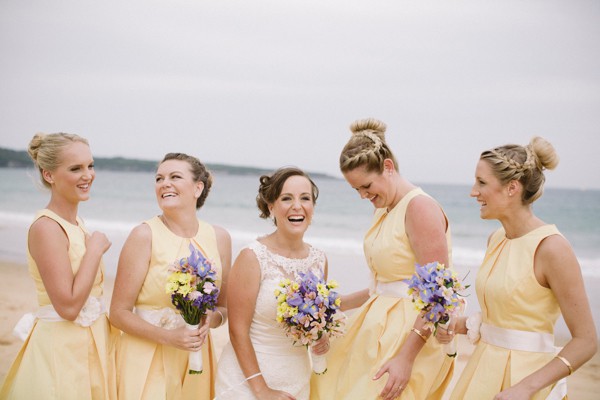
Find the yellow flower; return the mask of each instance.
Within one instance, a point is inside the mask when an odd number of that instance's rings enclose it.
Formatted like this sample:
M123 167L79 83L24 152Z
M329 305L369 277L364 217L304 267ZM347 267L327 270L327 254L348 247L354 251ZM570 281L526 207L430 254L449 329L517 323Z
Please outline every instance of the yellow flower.
M284 280L283 278L279 284L280 287L285 287L289 285L290 285L291 281L289 279L285 278Z
M181 285L177 291L177 293L179 293L185 296L191 292L192 290L191 286L188 284L186 285Z
M337 307L339 307L341 304L341 298L339 297L334 301L336 302L334 302Z
M166 293L169 294L176 292L179 286L177 283L173 282L168 282L166 286Z
M170 274L168 278L168 282L178 282L179 280L179 275L182 273L178 272L174 272Z
M291 287L292 287L293 290L296 291L298 290L300 286L299 286L298 282L293 282Z
M179 282L184 285L186 285L190 283L192 277L191 274L183 273L181 273L179 277Z
M339 285L337 281L335 280L331 280L329 281L328 281L327 285L330 289L334 289L338 287Z
M281 293L282 292L278 289L277 288L274 292L275 296L276 297L278 298Z
M298 307L290 307L288 310L289 316L293 316L297 314L298 312Z

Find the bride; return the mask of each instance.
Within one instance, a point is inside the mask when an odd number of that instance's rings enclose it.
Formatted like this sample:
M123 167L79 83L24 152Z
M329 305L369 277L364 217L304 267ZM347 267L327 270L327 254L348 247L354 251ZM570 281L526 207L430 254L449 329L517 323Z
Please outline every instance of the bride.
M280 168L270 176L261 176L257 202L261 218L272 218L276 228L274 232L259 238L241 251L232 268L228 288L228 305L230 342L225 347L219 360L216 384L217 399L309 399L311 366L308 352L304 346L294 346L292 340L286 336L283 328L276 322L277 302L274 293L280 281L285 278L295 280L299 273L312 272L319 276L325 276L327 269L327 261L324 253L303 241L304 234L311 222L318 193L318 188L306 173L298 168ZM311 348L316 355L325 354L329 348L329 341L325 336Z

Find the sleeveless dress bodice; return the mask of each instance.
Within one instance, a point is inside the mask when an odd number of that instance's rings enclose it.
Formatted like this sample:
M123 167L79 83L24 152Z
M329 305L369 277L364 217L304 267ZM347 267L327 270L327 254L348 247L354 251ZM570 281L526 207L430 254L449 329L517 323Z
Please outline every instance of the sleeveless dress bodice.
M385 363L396 355L410 333L418 314L410 299L392 294L373 292L368 300L358 309L352 311L346 334L341 338L332 341L331 349L327 354L328 372L323 375L313 375L311 383L311 399L327 400L332 399L377 399L387 381L387 374L378 380L371 379ZM429 196L419 188L408 192L392 210L376 209L373 219L373 224L364 237L364 254L375 284L392 284L409 278L415 271L416 258L409 241L405 227L406 210L411 200L418 196ZM406 400L440 399L451 378L453 369L453 358L447 357L438 341L430 339L420 351L413 365L411 377L400 398ZM448 227L446 237L449 253L447 259L451 260L451 248L450 227Z
M555 225L544 225L516 239L508 239L502 227L491 236L484 259L476 277L476 291L482 314L482 322L500 328L520 331L553 334L555 324L560 314L559 304L551 290L540 285L535 276L534 269L534 260L537 249L542 240L551 235L561 235ZM478 343L461 376L452 394L452 399L470 400L492 398L499 392L515 384L550 361L556 353L515 350L501 347L487 343L482 339ZM553 387L548 387L536 393L532 399L537 400L546 399Z
M90 326L81 326L71 321L56 319L51 321L43 318L35 320L34 325L6 376L5 382L0 392L0 399L23 399L28 398L66 400L73 399L116 399L116 386L114 372L114 345L115 337L111 333L111 329L106 313L102 313ZM77 274L86 251L85 236L87 232L81 219L77 217L77 225L72 224L47 208L36 213L34 222L43 217L50 218L61 226L68 239L68 255L73 275ZM39 308L53 308L36 263L27 248L28 270L35 283ZM104 265L101 259L89 297L102 298L104 279Z
M277 302L274 292L283 279L297 280L300 273L311 271L322 278L326 260L325 253L311 246L307 258L297 259L287 258L272 252L262 243L255 241L247 247L253 251L259 263L261 275L261 280L250 330L250 338L256 354L263 377L271 388L286 391L300 400L309 398L309 385L311 370L307 347L295 345L276 320ZM218 400L233 399L251 399L255 398L247 383L239 365L232 344L228 343L225 347L219 361L216 388Z
M216 361L210 332L202 346L203 374L190 375L187 368L189 352L147 340L124 332L119 341L117 356L118 395L120 400L159 399L177 400L182 399L212 399L214 395L213 379L216 367ZM175 309L165 288L169 274L169 266L180 259L190 255L190 243L201 250L212 263L217 272L216 286L220 287L222 282L222 269L215 231L212 225L200 220L197 234L192 238L180 237L169 230L157 216L145 222L150 228L152 233L152 247L149 268L135 304L135 309L148 310Z

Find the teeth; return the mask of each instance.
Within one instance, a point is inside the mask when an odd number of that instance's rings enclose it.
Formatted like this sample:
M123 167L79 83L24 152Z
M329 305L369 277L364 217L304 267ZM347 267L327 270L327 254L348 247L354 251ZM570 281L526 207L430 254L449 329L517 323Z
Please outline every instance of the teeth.
M292 222L300 222L304 221L305 218L300 216L298 217L289 217L288 220Z
M164 198L171 197L175 197L175 194L171 193L165 193L167 194L163 194L162 197Z

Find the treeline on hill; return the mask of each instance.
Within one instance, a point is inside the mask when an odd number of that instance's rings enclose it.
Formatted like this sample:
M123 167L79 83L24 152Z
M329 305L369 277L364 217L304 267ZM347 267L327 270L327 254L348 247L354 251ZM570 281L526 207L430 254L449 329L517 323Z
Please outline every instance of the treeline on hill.
M95 167L100 170L121 171L146 172L155 172L159 160L154 161L148 160L131 159L120 157L94 157ZM26 151L19 151L0 147L0 168L29 168L33 167L32 161ZM272 172L272 170L260 168L206 163L207 168L212 171L234 175L260 175ZM311 173L311 177L332 178L331 176L320 173Z

